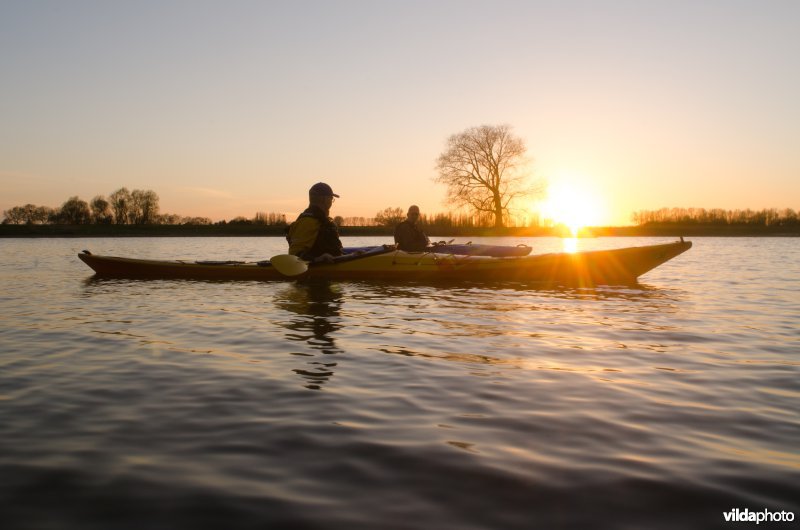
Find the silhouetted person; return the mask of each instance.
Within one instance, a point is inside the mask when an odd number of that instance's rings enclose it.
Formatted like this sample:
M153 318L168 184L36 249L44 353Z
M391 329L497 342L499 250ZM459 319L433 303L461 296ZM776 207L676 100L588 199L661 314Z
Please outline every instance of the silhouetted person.
M335 199L339 197L328 184L320 182L313 185L309 190L309 207L299 215L296 221L289 226L287 232L287 239L289 243L289 253L305 260L317 262L331 262L333 257L343 255L342 246L336 225L329 216L331 207Z
M425 251L429 244L429 239L418 225L420 214L419 206L413 205L408 208L407 218L396 226L394 236L398 249L409 252L418 252Z

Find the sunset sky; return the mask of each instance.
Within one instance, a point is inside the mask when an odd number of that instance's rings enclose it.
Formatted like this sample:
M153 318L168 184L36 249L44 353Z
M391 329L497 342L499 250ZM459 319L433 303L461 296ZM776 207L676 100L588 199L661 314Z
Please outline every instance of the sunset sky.
M418 204L424 213L446 211L444 186L433 182L435 161L449 135L480 124L508 124L527 143L531 174L548 181L554 190L597 212L596 224L630 224L632 210L666 207L745 208L800 207L800 1L491 1L266 1L44 1L4 0L0 10L0 210L28 203L57 207L73 194L87 200L123 187L155 190L161 198L161 212L224 219L263 212L295 214L305 207L308 186L322 179L340 193L333 215L370 217L383 208Z

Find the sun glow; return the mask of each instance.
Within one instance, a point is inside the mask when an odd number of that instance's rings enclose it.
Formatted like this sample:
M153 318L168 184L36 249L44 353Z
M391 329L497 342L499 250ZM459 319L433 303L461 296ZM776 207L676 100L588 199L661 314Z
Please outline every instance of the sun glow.
M589 226L598 226L604 218L604 206L601 197L585 186L563 181L555 182L548 190L547 196L542 205L542 215L545 220L551 222L555 225L564 225L569 229L573 237L577 237L582 229Z

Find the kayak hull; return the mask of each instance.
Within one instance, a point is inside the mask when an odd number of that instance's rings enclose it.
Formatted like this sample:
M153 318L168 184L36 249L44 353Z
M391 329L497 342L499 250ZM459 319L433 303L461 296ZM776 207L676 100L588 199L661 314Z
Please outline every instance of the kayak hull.
M295 279L422 281L518 281L584 285L629 284L645 273L688 250L692 246L691 242L681 240L673 243L616 249L568 253L556 253L518 257L462 256L450 254L412 253L390 250L349 259L340 263L311 265L303 275L289 277L282 274L269 263L164 261L95 255L85 251L77 256L100 276L105 277L223 280L256 280L265 281Z

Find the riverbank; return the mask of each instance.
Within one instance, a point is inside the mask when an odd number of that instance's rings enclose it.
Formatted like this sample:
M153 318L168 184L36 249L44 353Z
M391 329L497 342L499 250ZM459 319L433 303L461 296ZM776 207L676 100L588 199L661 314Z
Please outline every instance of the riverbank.
M229 225L0 225L0 238L154 237L271 237L284 235L284 227L279 225ZM800 226L709 225L687 224L662 224L654 225L615 227L594 227L581 230L579 237L781 237L800 237ZM510 227L502 228L450 227L429 227L425 230L434 237L570 237L569 232L562 227ZM340 228L341 236L392 236L394 229L380 226L358 227L345 227Z

